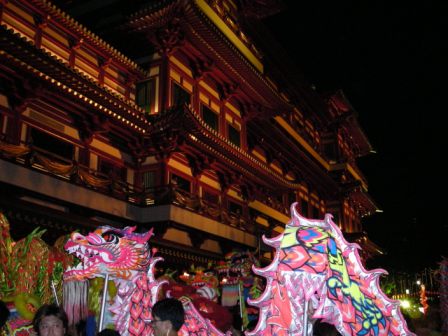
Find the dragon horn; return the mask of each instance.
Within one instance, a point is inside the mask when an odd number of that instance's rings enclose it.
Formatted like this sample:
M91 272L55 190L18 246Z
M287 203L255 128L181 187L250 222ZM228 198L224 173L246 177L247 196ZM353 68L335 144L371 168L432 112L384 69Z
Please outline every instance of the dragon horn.
M137 226L128 226L124 228L124 231L129 234L133 233L136 230Z
M155 228L151 228L149 231L143 234L142 234L140 238L141 238L142 242L147 242L151 237L152 235L153 237L153 229Z

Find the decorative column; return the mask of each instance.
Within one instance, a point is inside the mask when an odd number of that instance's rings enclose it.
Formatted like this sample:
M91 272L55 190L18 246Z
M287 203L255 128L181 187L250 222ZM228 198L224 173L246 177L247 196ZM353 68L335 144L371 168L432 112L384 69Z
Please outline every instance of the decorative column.
M103 85L104 83L104 77L108 67L109 67L112 61L109 57L108 59L104 60L105 59L99 59L98 62L99 66L98 81L100 85Z
M50 21L50 16L43 17L38 15L37 15L33 17L37 28L35 34L34 40L36 48L40 49L41 47L42 37L44 30L48 25L49 19Z
M159 29L152 35L151 40L155 44L157 52L158 52L161 58L160 75L160 107L161 111L166 110L170 105L168 93L170 92L169 83L170 85L169 70L169 56L173 54L175 50L184 44L185 40L184 34L180 25L181 18L173 17L170 22L163 27Z
M82 46L83 42L84 42L82 38L81 39L77 39L73 38L69 40L70 53L69 58L69 66L73 68L75 67L76 51Z

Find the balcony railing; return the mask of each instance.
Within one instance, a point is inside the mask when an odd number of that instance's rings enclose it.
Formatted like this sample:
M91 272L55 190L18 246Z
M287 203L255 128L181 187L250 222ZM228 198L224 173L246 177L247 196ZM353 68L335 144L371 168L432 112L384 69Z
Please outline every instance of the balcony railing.
M75 185L81 186L112 197L143 207L172 204L211 219L247 232L254 233L255 229L255 219L249 215L232 212L225 206L219 202L215 203L205 199L195 194L186 191L173 184L144 189L135 186L119 179L89 168L73 160L69 160L44 150L26 145L14 145L0 140L0 158L18 164L43 174L49 175Z

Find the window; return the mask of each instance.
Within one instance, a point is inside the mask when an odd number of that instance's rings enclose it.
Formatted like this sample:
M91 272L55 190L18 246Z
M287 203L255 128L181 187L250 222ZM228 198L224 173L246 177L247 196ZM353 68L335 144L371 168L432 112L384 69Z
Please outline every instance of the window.
M190 192L191 188L191 184L190 181L184 178L174 174L172 174L171 179L171 183L178 188L188 192Z
M242 215L243 211L243 209L241 205L237 203L230 201L228 203L228 208L229 212L235 214Z
M228 125L228 133L229 141L235 145L239 147L240 147L241 143L240 135L240 131L233 126L229 124Z
M219 204L219 195L217 194L212 193L205 191L203 191L202 197L204 201L214 204Z
M108 161L101 159L99 163L99 169L98 167L99 172L109 177L114 178L118 178L122 180L125 180L126 174L126 168L120 167L109 161Z
M172 104L175 106L181 106L185 104L190 104L190 93L188 92L179 85L174 83L172 87Z
M217 114L207 107L206 106L202 106L202 114L204 122L214 130L217 131L219 131L219 118L218 114Z
M136 102L138 106L142 108L148 113L149 113L154 110L155 106L155 79L148 79L150 80L140 83L137 84L137 89Z
M31 140L33 147L37 148L56 155L60 157L65 159L72 160L74 153L74 146L51 135L47 133L41 131L34 128L31 128L30 134Z
M143 183L144 189L148 189L156 187L155 186L155 171L145 171L143 175Z

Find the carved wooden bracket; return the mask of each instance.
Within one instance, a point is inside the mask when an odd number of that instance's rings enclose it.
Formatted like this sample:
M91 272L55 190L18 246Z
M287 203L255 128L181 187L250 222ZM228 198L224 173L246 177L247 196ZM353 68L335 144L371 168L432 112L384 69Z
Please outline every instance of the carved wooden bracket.
M243 199L250 202L255 200L255 192L251 185L246 184L242 184L244 185L241 185L241 191Z
M96 115L91 116L85 115L73 115L73 121L78 130L81 141L86 145L89 145L92 141L95 134L105 133L110 131L110 124L109 120L105 117L100 116Z
M151 226L153 229L154 236L159 239L163 239L163 237L166 233L169 227L171 227L170 223L169 222L165 222L163 223L159 223L155 225L151 225Z
M209 164L207 162L206 158L202 157L196 155L186 154L186 156L189 162L190 167L192 171L193 176L196 177L202 174L204 170L209 168Z
M240 86L238 83L221 83L223 84L218 84L218 92L221 99L221 100L226 101L233 97L237 92Z
M231 185L231 178L228 174L221 172L218 171L217 174L218 178L221 188L222 192L227 192Z
M206 235L197 231L188 232L188 235L191 241L193 247L198 248L203 244L206 238Z
M217 243L219 243L220 248L223 255L225 255L228 253L232 252L232 251L234 248L235 247L233 242L225 240L221 240Z
M214 67L214 62L212 61L214 60L197 58L195 59L190 60L190 66L192 70L193 76L194 78L198 80L203 78L206 73L212 72Z
M180 24L180 19L175 17L171 22L167 24L163 27L158 30L155 35L155 41L154 41L157 51L161 54L165 54L169 55L176 49L182 46L185 42L185 35Z
M31 102L45 96L47 93L47 89L40 83L33 81L26 80L22 84L22 86L16 87L12 90L11 94L8 97L15 111L19 113L23 113Z

